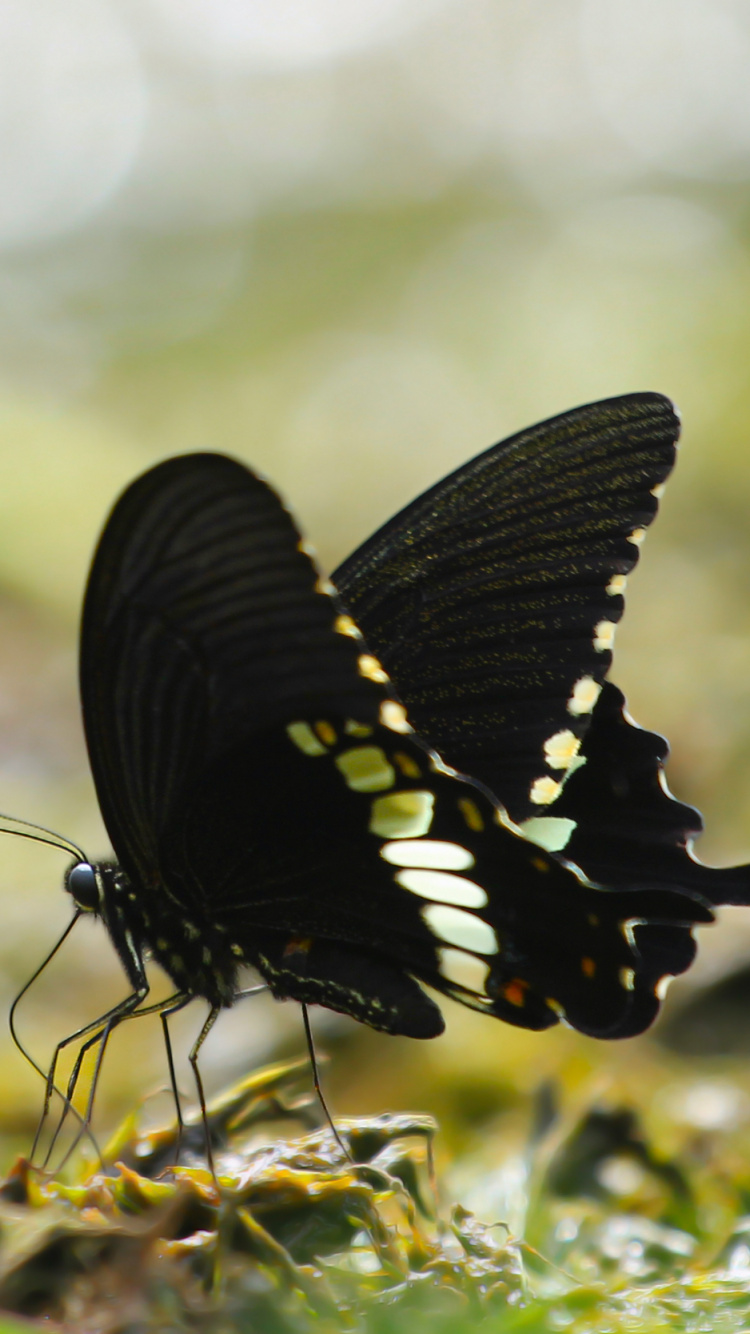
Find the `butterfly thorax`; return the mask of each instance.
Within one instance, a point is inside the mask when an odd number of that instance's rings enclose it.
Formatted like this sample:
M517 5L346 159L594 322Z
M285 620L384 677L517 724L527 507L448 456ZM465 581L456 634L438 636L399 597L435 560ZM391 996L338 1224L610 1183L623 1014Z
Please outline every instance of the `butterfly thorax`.
M235 995L238 960L226 932L206 921L190 918L183 907L173 900L164 884L149 887L147 892L138 888L118 864L96 863L93 867L98 889L98 902L94 911L101 916L133 986L137 987L143 976L145 958L153 958L171 978L180 991L205 998L213 1005L230 1006Z

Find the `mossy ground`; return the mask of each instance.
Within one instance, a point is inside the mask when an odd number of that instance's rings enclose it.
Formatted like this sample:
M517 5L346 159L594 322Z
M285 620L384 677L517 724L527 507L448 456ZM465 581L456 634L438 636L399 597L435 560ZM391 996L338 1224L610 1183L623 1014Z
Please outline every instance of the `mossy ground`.
M653 1149L632 1108L591 1104L570 1124L559 1117L548 1085L538 1095L534 1125L522 1150L500 1154L502 1186L488 1177L472 1181L470 1194L513 1198L523 1217L522 1235L512 1235L507 1218L480 1219L451 1197L454 1182L471 1179L471 1157L433 1168L434 1121L428 1116L397 1114L342 1120L338 1128L352 1155L347 1160L328 1128L309 1128L317 1110L306 1093L304 1061L266 1067L214 1101L209 1110L219 1188L204 1165L201 1122L187 1123L175 1167L176 1127L139 1130L140 1113L131 1115L104 1149L104 1166L84 1143L56 1174L44 1175L20 1159L2 1186L0 1209L0 1334L32 1328L102 1334L203 1331L207 1334L304 1334L343 1330L373 1334L455 1334L472 1329L612 1334L674 1330L747 1331L750 1319L750 1175L742 1131L717 1138L695 1133L673 1157Z

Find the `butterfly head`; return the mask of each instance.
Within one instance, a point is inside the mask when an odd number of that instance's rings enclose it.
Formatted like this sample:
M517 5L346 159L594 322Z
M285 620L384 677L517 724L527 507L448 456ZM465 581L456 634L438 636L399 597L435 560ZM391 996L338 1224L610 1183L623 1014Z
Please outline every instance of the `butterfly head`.
M100 876L96 873L98 869L84 859L73 864L66 873L65 880L65 888L71 895L79 911L96 913L101 910L103 890Z

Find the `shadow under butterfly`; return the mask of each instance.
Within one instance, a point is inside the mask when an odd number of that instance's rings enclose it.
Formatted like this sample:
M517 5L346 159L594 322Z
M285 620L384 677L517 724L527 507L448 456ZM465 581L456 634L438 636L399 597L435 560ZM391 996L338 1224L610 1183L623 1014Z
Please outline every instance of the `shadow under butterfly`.
M191 1056L202 1104L197 1051L219 1012L238 998L239 969L251 964L275 996L327 1006L387 1033L430 1039L443 1031L441 1010L420 984L511 1024L541 1031L561 1020L599 1039L629 1037L653 1022L668 979L688 968L696 951L691 929L722 903L750 903L750 867L709 869L691 855L700 815L671 797L663 780L667 743L629 720L621 693L606 679L625 583L673 462L680 425L669 400L655 394L636 394L588 405L526 430L488 450L417 499L353 554L328 581L321 578L291 518L272 489L239 462L208 452L171 458L138 478L115 504L94 557L83 609L80 668L83 715L94 780L116 863L77 861L65 880L77 909L103 918L132 989L126 999L75 1035L102 1051L113 1028L136 1013L170 1014L200 996L211 1009ZM145 956L157 960L177 988L171 999L149 1008Z

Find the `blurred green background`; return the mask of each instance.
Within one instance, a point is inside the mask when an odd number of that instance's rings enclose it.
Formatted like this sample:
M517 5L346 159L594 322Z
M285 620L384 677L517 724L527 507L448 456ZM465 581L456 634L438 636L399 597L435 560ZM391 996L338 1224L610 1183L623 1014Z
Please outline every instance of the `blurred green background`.
M750 8L735 0L364 0L5 0L0 15L0 810L56 827L96 857L106 850L84 752L76 697L76 619L91 549L113 497L140 469L175 451L225 449L265 471L288 499L329 568L423 487L505 434L591 399L649 388L672 395L684 415L683 455L629 591L614 673L639 721L671 739L670 786L707 816L701 856L720 863L750 858L750 453ZM666 1057L652 1036L608 1047L561 1030L531 1037L450 1006L448 1036L425 1047L374 1035L320 1011L314 1021L334 1059L326 1078L341 1114L408 1106L434 1112L459 1130L526 1106L543 1077L558 1077L568 1100L653 1094L691 1126L750 1119L750 1080L725 1058ZM0 873L0 1006L3 1010L69 918L61 853L5 838ZM85 921L22 1006L18 1028L42 1064L55 1040L123 995L123 976L100 924ZM204 1076L213 1089L266 1057L302 1047L297 1009L258 999L224 1016L205 1047ZM157 1020L142 1020L112 1041L97 1112L100 1126L166 1078ZM0 1039L0 1125L6 1152L28 1146L42 1089L5 1037ZM674 1013L693 989L750 956L750 911L733 910L704 939L698 967L669 994ZM203 1021L195 1006L174 1025L184 1049Z

